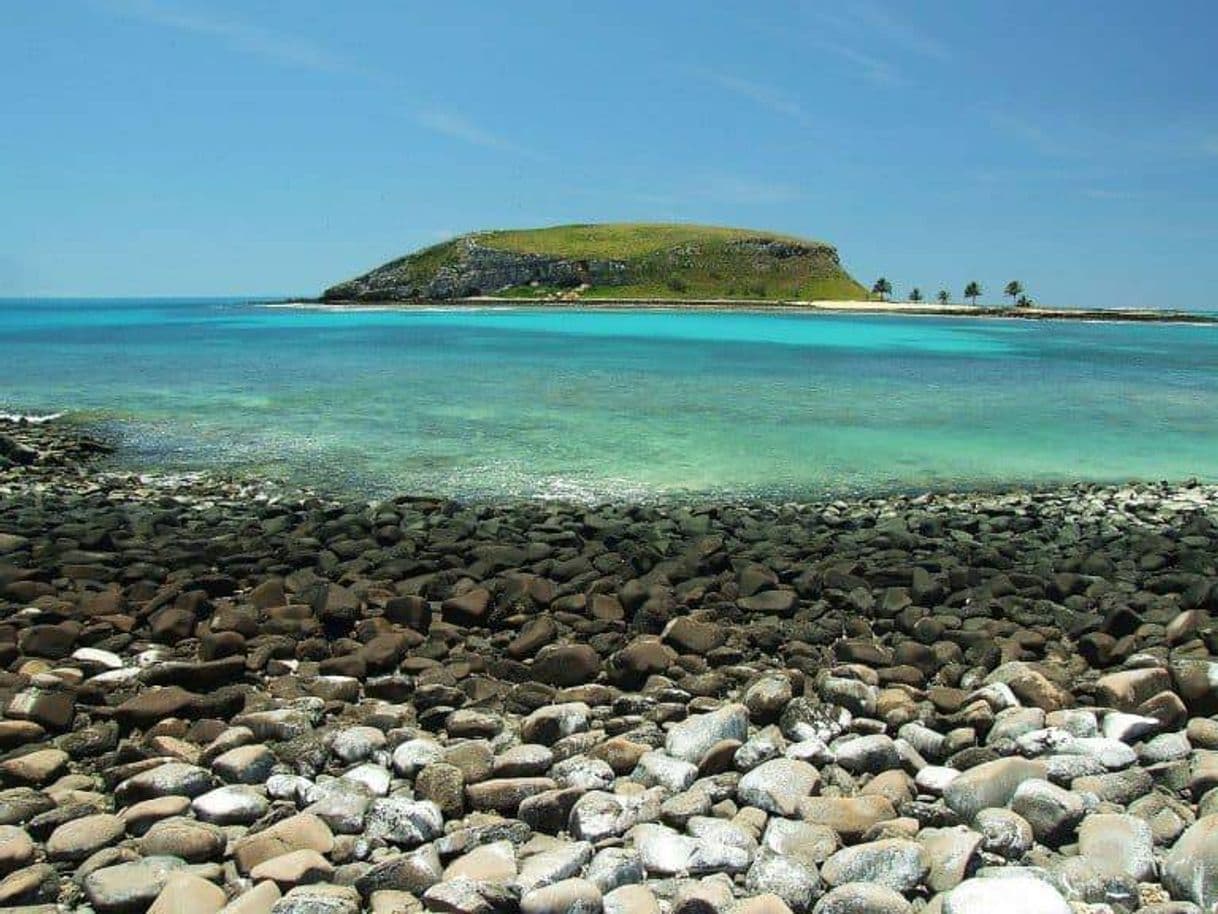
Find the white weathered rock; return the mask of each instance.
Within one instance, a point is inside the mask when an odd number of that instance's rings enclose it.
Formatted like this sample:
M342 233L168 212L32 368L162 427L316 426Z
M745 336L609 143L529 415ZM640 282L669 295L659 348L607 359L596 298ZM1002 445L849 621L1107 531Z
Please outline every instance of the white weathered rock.
M748 712L743 704L729 704L711 713L692 716L672 727L668 732L664 750L670 756L696 765L713 745L724 740L734 740L742 742L748 737Z
M1019 875L1006 878L977 878L967 880L945 895L942 904L942 914L1072 914L1071 906L1057 891L1045 882L1032 876Z

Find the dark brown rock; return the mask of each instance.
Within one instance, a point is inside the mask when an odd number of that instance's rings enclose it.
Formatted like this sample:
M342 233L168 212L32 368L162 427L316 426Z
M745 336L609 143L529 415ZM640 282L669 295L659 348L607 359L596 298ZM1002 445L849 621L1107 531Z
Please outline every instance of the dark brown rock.
M466 626L480 626L486 624L488 612L491 605L491 594L486 588L475 588L463 594L445 600L442 604L441 611L444 621L455 625Z
M532 668L534 674L539 681L561 687L578 685L595 679L600 669L600 657L589 645L557 645L546 648L537 655Z

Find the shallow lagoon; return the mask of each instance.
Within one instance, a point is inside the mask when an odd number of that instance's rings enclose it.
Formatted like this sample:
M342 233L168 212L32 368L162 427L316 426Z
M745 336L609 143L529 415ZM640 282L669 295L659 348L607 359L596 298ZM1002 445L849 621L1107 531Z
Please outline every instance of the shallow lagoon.
M645 497L688 493L701 496L819 498L832 494L1090 480L1218 478L1218 326L1006 321L990 319L715 312L534 310L335 310L262 306L234 300L0 301L0 412L81 411L120 430L127 460L150 469L224 467L270 474L331 489L469 496Z

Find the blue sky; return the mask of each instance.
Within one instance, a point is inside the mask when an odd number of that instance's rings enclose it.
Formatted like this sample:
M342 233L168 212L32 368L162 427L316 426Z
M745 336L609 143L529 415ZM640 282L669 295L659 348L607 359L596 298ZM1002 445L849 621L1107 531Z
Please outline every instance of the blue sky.
M838 0L834 2L500 2L93 0L28 0L0 8L0 213L0 295L306 294L418 246L476 228L619 220L699 221L765 228L831 240L859 279L888 275L899 294L981 281L992 299L1007 279L1020 278L1039 302L1218 308L1212 266L1218 234L1218 66L1218 5L1209 0L1021 0Z

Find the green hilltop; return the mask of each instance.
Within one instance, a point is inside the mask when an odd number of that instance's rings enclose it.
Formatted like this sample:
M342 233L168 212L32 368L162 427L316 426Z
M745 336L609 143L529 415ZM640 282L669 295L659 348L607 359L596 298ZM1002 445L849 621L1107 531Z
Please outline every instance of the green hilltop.
M446 300L488 296L530 300L625 299L797 301L867 299L867 292L842 268L835 247L822 242L757 230L684 224L620 223L558 226L534 229L484 231L467 234L402 257L324 291L324 301L387 301Z

